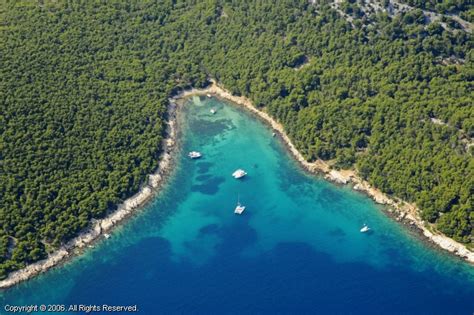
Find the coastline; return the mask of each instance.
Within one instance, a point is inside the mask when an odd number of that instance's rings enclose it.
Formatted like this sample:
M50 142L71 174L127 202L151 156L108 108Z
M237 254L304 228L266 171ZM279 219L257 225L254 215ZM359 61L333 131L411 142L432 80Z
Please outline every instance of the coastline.
M462 244L436 230L433 226L429 226L419 215L419 209L414 205L400 199L391 197L371 185L357 175L356 171L352 170L340 170L332 169L330 165L324 161L319 159L313 162L308 162L297 149L286 134L282 125L276 121L267 113L253 106L251 100L242 96L235 96L219 85L216 81L211 79L211 85L203 89L192 89L184 91L180 97L184 98L195 95L211 95L231 102L241 106L255 115L272 128L281 138L292 155L304 169L313 174L323 174L325 179L338 184L347 185L351 185L354 190L364 193L374 200L376 203L387 206L387 213L396 220L417 229L424 238L438 247L451 253L463 259L469 263L474 264L474 252Z
M291 154L305 170L313 174L323 174L325 179L342 185L351 184L353 189L364 193L373 199L376 203L389 206L388 213L397 220L416 228L425 238L439 247L452 253L462 258L468 262L474 264L474 253L462 244L438 232L433 232L425 226L425 222L418 216L419 212L415 205L388 196L359 177L354 170L335 170L327 163L319 159L314 162L308 162L297 149L286 134L282 125L276 121L267 113L253 106L251 100L242 96L235 96L211 79L211 85L203 89L189 89L181 91L169 99L167 128L166 135L162 143L162 152L155 172L149 175L148 179L142 186L138 192L117 206L116 210L103 219L92 221L92 226L67 243L48 255L45 259L32 263L21 269L10 273L6 279L0 281L0 289L6 289L36 276L65 262L69 259L79 254L93 243L101 239L115 227L137 212L149 201L154 197L173 169L172 165L178 149L176 145L178 137L178 121L179 107L183 105L182 100L195 95L203 96L209 94L243 107L255 115L274 130L281 138Z
M140 210L147 202L151 200L163 185L173 169L172 164L176 156L177 147L176 144L179 132L177 124L180 104L179 100L183 98L180 93L169 100L168 111L168 115L169 119L166 124L166 135L162 142L162 149L155 172L149 175L148 179L134 195L128 198L118 205L116 210L112 212L103 219L95 220L91 222L91 227L84 231L74 238L51 253L44 259L28 265L22 269L11 272L6 279L0 281L0 289L6 289L26 280L30 279L44 272L65 262L69 259L81 253L94 243L100 239L107 238L106 234L111 233L112 229Z

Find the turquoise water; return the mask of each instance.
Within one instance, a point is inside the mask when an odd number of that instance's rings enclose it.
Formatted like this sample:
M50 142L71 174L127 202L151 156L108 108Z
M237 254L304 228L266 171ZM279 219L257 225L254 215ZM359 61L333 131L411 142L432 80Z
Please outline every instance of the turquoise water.
M87 304L136 305L142 314L159 314L324 313L379 313L472 314L474 310L474 268L455 258L428 246L383 213L369 198L346 187L339 187L304 173L268 128L238 108L215 99L195 97L187 103L184 111L182 149L175 171L167 185L143 211L124 225L113 231L110 239L99 243L91 250L58 268L0 294L0 304ZM243 168L250 174L240 182L230 176L236 168ZM233 213L238 197L248 207L241 217ZM186 152L199 149L204 155L200 160L187 159ZM365 222L374 230L369 235L358 231ZM209 113L210 108L218 108L215 116Z

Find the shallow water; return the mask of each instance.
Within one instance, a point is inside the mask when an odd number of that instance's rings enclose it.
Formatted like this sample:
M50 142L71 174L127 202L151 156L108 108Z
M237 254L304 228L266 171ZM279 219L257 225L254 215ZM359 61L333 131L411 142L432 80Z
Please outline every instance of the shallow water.
M366 196L305 174L289 155L267 127L238 108L218 100L203 97L190 99L184 111L182 151L174 174L162 191L141 213L113 232L111 238L96 245L94 249L58 268L0 294L0 304L84 304L137 305L142 314L239 313L381 313L472 314L474 310L474 268L456 258L428 246L387 216ZM234 180L231 175L236 168L243 168L250 174L242 180ZM199 149L204 155L200 160L188 160L186 152ZM242 216L232 213L238 198L247 208ZM358 231L365 222L372 228L372 233L363 234ZM210 108L218 108L215 116L209 113Z

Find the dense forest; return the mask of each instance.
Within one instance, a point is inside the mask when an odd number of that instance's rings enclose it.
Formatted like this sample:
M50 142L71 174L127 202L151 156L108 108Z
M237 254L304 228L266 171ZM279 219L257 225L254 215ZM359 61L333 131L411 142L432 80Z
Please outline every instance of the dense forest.
M407 18L411 13L394 16L379 13L372 17L373 23L363 28L365 16L350 23L327 4L303 0L259 1L208 0L202 1L11 1L2 0L0 7L0 278L30 262L40 259L87 227L93 219L102 217L114 210L117 204L135 192L156 166L165 127L168 98L183 87L204 87L212 77L236 95L245 95L283 124L289 135L308 160L324 159L341 168L355 167L361 176L387 193L418 204L423 218L451 237L472 246L474 239L474 111L472 35L463 31L447 31L438 23L425 25L425 19Z
M474 1L456 0L401 0L400 2L419 8L428 10L443 14L457 14L465 20L473 22L474 20Z

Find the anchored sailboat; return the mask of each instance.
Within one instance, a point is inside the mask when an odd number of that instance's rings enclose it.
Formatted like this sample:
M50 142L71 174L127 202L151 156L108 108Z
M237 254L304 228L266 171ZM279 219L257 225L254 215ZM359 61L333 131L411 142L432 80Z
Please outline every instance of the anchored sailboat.
M370 229L367 224L364 224L362 228L360 230L361 233L365 233L369 231L370 231Z
M239 214L239 215L243 213L246 207L240 204L240 198L238 195L238 200L237 205L234 211L235 214Z
M247 174L243 169L239 169L235 171L232 175L235 179L239 179L247 175Z
M200 152L196 151L192 151L190 152L189 152L188 156L192 159L197 159L201 157L203 155Z

